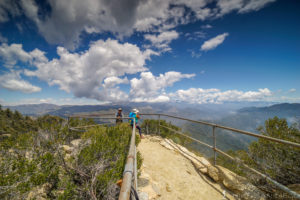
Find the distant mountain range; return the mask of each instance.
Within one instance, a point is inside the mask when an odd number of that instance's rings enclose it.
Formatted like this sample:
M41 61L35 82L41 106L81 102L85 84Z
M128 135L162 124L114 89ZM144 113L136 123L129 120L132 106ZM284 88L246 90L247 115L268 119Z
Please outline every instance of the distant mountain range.
M270 118L276 117L288 119L287 120L289 124L295 124L300 130L300 104L298 103L288 104L290 103L284 103L280 104L276 104L271 106L263 107L248 107L240 109L233 113L225 116L219 119L209 120L211 122L222 125L239 129L258 133L256 129L260 126L264 126L265 121ZM250 142L256 140L256 138L249 136L229 131L217 129L216 131L217 139L217 145L220 149L225 151L230 150L247 149ZM212 128L204 125L193 123L186 123L183 127L185 131L189 132L192 136L212 145L213 143L212 132ZM201 152L206 152L207 155L211 155L211 151L198 145L196 148L201 149ZM199 120L203 120L201 117Z
M67 105L61 106L50 104L38 104L11 106L3 106L13 110L17 110L23 114L33 116L37 116L46 114L55 115L62 117L66 117L68 115L91 113L115 113L118 108L122 106L125 116L130 112L132 108L138 108L143 113L164 113L179 116L190 119L208 121L218 124L252 132L257 132L256 129L260 126L264 125L265 120L277 116L280 118L286 118L290 125L296 123L299 129L300 119L300 103L285 103L259 107L248 107L240 108L240 105L194 105L174 104L156 103L152 104L146 103L129 103L125 105L114 105L110 104L106 105ZM222 150L228 150L247 149L249 143L255 140L255 138L245 135L218 129L216 130L217 140L217 146ZM210 144L212 144L212 128L207 126L169 118L161 118L172 122L175 125L183 127L184 131L189 132L192 136ZM207 155L211 155L211 150L208 150L197 145L197 148L201 148L201 152L206 152ZM266 105L262 103L259 105Z

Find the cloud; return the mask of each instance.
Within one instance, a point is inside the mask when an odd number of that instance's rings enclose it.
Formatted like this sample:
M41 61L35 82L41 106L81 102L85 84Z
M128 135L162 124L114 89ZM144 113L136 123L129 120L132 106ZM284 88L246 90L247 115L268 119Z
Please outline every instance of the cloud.
M261 9L267 5L267 4L277 1L275 0L251 0L246 3L245 3L243 7L239 9L239 13L244 13L252 11L257 11Z
M204 51L206 51L214 49L218 46L223 43L225 39L229 34L228 33L224 33L220 35L219 35L204 42L202 46L201 45L201 50Z
M292 88L288 91L291 93L292 93L296 92L296 89L294 88Z
M195 40L204 39L206 37L206 33L202 31L196 31L192 33L187 33L183 36L187 37L188 40Z
M119 78L128 74L134 74L148 70L145 66L145 61L151 58L149 56L156 53L149 50L142 51L135 45L127 43L122 44L115 40L108 39L107 41L100 40L91 44L88 50L76 53L72 53L62 47L57 47L57 53L59 57L51 60L50 61L46 60L35 63L37 70L26 70L24 75L31 76L35 76L51 85L58 85L60 89L73 94L77 97L84 97L94 99L101 101L126 101L128 95L119 89L116 85L128 83L127 77Z
M16 64L18 60L25 62L29 61L31 58L30 54L24 51L22 47L22 44L11 44L10 46L5 43L3 43L0 47L0 56L2 59L6 67L11 67Z
M163 32L157 35L145 34L144 37L145 39L150 41L154 47L155 47L161 51L166 52L166 51L170 51L172 49L169 46L172 40L176 39L180 36L179 35L176 31L165 31L167 32Z
M24 93L32 93L41 91L41 88L33 85L26 81L21 79L20 73L22 72L18 71L13 71L13 70L9 72L1 75L0 76L0 86L3 88L10 90L16 91L20 91Z
M191 53L191 57L194 58L199 58L202 54L192 49L188 49L187 51Z
M238 13L245 13L253 11L257 11L261 9L271 2L275 2L277 0L220 0L217 2L217 6L219 9L219 11L216 16L219 17L220 17L233 11L238 11Z
M9 20L10 16L14 17L20 15L20 10L19 8L16 0L1 0L0 3L0 22L7 22Z
M204 29L209 29L213 27L209 24L205 24L207 25L202 25L201 28Z
M172 86L174 83L179 81L184 78L191 78L195 76L195 74L183 74L179 72L171 71L170 71L163 74L158 75L160 76L155 76L150 72L142 72L140 75L140 79L136 78L131 79L130 81L131 87L130 91L131 99L136 102L147 102L170 101L169 97L165 93L165 88Z
M248 91L246 92L235 90L220 91L220 90L215 88L209 89L195 88L191 88L187 90L179 90L174 93L169 94L170 97L174 100L186 102L191 103L203 104L208 103L221 103L231 101L229 102L238 101L258 101L263 100L267 97L271 96L273 94L272 93L268 88L260 89L257 91Z
M125 36L129 36L135 32L162 32L169 31L179 25L185 24L199 20L203 20L215 19L233 11L240 13L244 13L252 11L256 11L276 0L215 0L217 4L212 4L212 0L153 0L149 1L139 0L126 0L122 1L114 0L97 0L71 1L51 0L47 1L48 10L41 12L43 8L33 0L2 0L0 3L0 23L8 21L10 17L25 16L33 21L36 25L40 34L50 43L61 45L72 50L76 49L80 43L82 33L100 33L109 32L120 38Z
M27 62L31 64L38 62L41 62L47 60L46 56L45 58L45 53L37 49L32 50L34 51L28 52L24 51L22 45L23 44L14 44L8 45L5 43L4 43L0 45L0 58L2 58L2 61L5 67L10 68L14 67L17 63L18 61L23 62Z

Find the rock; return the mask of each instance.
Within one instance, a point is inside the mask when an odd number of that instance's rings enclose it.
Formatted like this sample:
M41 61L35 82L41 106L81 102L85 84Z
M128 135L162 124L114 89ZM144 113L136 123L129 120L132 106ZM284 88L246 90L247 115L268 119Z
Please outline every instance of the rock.
M199 171L204 174L207 174L208 173L207 168L206 166L205 166L200 162L198 160L192 159L191 161L195 168Z
M244 189L241 194L241 196L240 194L241 199L246 200L263 200L267 199L264 193L256 187L253 185L249 183L245 185L244 184Z
M161 196L160 190L159 189L156 184L149 184L145 187L141 188L139 188L141 193L142 192L143 192L148 194L148 198L149 200L156 199Z
M206 167L211 166L210 162L205 158L203 157L197 157L197 160L200 162L202 162L200 163Z
M65 159L66 161L70 159L72 157L71 154L67 153L66 153L64 157L64 161Z
M157 196L161 196L161 193L159 188L157 184L153 182L152 185L153 190L154 190L157 195Z
M138 186L140 187L144 187L148 186L151 180L150 181L150 176L146 173L142 173L139 178L138 181Z
M168 192L172 192L172 189L168 183L166 185L166 191Z
M46 200L47 198L47 191L49 186L49 184L51 188L51 185L49 183L47 183L43 185L38 187L34 187L29 193L26 199L29 200L33 199L38 200Z
M172 146L163 140L163 141L160 142L160 146L161 145L166 148L170 150L175 150Z
M208 175L216 182L217 182L221 181L221 177L219 177L219 172L217 168L211 165L212 166L208 166L207 169Z
M221 166L216 166L219 172L219 176L220 180L223 180L223 185L230 190L235 193L240 195L241 199L248 200L253 200L251 199L257 200L261 200L266 199L266 197L264 193L256 187L247 181L247 179L238 175L231 171Z
M223 185L230 190L234 192L242 192L245 187L245 184L247 184L247 182L246 178L240 176L225 168L221 166L216 166L218 169L220 173L218 174L222 177L223 181Z
M82 139L76 139L71 141L72 146L76 148L79 147L79 146L82 141Z
M138 195L140 200L148 200L149 199L149 195L145 192L139 192Z
M29 160L30 161L32 161L33 157L33 155L31 151L26 151L25 156L25 158Z
M67 145L62 145L63 150L67 153L71 154L73 150L73 147L71 147Z

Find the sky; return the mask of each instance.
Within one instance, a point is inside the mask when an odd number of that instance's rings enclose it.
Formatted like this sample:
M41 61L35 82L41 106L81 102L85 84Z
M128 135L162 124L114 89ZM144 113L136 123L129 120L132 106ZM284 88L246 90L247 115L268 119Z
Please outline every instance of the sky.
M296 0L127 0L116 0L0 0L0 104L10 105L40 103L69 104L99 104L133 102L165 103L180 102L195 104L222 104L228 102L300 102L300 2Z

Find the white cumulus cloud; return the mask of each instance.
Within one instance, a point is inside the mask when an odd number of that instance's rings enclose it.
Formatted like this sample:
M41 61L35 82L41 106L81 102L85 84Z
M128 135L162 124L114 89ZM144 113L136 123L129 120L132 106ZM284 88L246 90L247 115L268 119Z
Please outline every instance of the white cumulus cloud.
M272 93L268 88L260 89L257 91L245 91L247 92L236 90L232 90L222 91L218 89L214 88L210 89L194 88L189 88L191 89L183 90L179 90L174 93L169 94L170 97L175 100L180 101L191 103L203 104L208 103L221 103L225 102L242 101L258 101L263 100L268 97L272 95Z
M19 91L26 93L32 93L41 91L41 88L33 85L26 81L21 78L20 73L22 72L18 71L13 71L13 70L9 72L1 75L0 76L0 87L8 89L8 90Z
M206 51L214 49L218 46L223 43L225 39L229 34L228 33L225 33L221 34L204 42L202 46L201 45L201 50L204 51Z
M33 71L26 70L25 74L29 76L35 76L42 80L46 81L50 85L58 85L61 90L72 93L77 97L83 97L100 100L101 101L125 101L128 95L119 89L116 85L121 84L128 83L127 77L119 78L128 74L135 74L147 70L145 63L154 52L150 51L151 50L142 51L135 45L127 43L122 44L115 40L108 39L107 41L100 40L91 44L89 49L83 52L73 53L62 47L58 47L57 51L59 58L48 61L40 62L35 64L37 69Z
M0 57L5 67L9 68L13 68L16 65L18 61L25 62L29 62L27 63L33 64L37 62L39 62L47 60L46 56L45 58L45 53L41 51L38 49L34 49L33 51L29 52L24 51L23 48L22 44L14 44L9 45L5 43L4 43L0 45Z
M163 74L158 75L160 76L155 76L150 72L142 72L140 76L140 79L136 78L134 78L130 81L131 85L131 87L130 94L133 100L133 101L140 102L156 102L169 101L170 99L166 93L164 92L165 88L172 86L175 82L179 81L184 78L191 78L195 76L195 74L183 74L179 72L171 71L170 71Z

